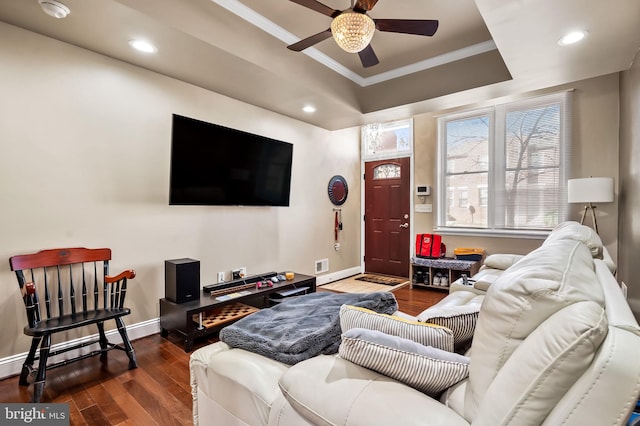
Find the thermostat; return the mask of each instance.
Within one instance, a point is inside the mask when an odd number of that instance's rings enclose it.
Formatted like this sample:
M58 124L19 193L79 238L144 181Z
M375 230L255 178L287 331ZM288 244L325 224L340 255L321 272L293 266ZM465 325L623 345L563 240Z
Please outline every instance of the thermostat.
M425 196L430 195L431 191L431 186L427 185L421 185L417 186L416 187L416 195L421 196Z

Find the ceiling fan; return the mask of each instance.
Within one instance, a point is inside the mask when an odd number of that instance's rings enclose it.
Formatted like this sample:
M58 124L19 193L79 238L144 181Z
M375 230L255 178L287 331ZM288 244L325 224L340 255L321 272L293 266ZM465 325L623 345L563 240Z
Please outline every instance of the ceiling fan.
M370 67L379 63L378 59L370 44L375 29L385 32L391 32L429 36L433 36L438 28L439 20L398 19L372 19L366 13L373 9L378 0L360 0L352 1L350 8L342 11L334 9L315 0L290 0L293 2L333 18L330 28L286 47L289 49L299 52L320 42L332 36L338 45L344 50L351 53L358 53L363 66Z

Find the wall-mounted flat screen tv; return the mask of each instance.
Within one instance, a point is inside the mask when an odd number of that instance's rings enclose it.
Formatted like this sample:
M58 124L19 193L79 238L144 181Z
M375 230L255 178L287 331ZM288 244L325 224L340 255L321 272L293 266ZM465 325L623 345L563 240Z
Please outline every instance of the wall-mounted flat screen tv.
M216 205L273 206L288 206L290 198L291 173L293 152L293 144L174 114L173 113L169 205Z

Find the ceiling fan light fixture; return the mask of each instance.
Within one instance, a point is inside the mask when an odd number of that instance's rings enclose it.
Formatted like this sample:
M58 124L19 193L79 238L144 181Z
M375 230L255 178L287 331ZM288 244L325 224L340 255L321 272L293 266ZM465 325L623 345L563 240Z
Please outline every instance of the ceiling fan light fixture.
M368 46L373 36L375 29L375 23L370 17L364 14L351 11L347 11L334 18L331 24L332 35L337 44L345 51L351 53L356 53L361 51Z

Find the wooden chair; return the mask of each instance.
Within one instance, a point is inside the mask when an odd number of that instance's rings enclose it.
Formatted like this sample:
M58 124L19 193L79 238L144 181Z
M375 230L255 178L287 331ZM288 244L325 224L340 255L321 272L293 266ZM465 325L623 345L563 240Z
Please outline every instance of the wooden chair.
M19 385L28 386L28 377L36 372L32 402L39 403L45 386L46 371L76 361L97 355L104 361L109 350L116 349L125 351L129 359L129 370L137 367L135 353L128 337L122 317L130 313L130 309L124 306L128 280L135 278L135 270L126 270L115 276L109 275L109 260L111 260L111 249L63 248L42 251L32 254L14 256L10 258L11 271L15 271L26 309L28 323L24 328L24 333L32 337L31 347L22 368ZM56 333L96 323L99 337L51 352L51 336ZM49 358L59 354L91 345L97 343L100 349L76 356L71 359L48 363ZM123 342L123 346L109 342L104 332L104 321L114 320ZM33 367L35 360L39 360L37 370ZM35 355L39 346L39 356Z

